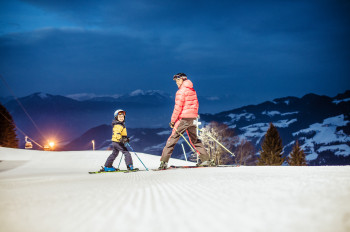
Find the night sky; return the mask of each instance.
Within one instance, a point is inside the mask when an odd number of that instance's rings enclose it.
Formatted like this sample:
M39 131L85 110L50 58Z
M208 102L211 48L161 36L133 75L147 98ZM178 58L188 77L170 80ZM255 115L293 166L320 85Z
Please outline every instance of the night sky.
M124 94L138 89L147 90L161 90L174 95L177 88L171 77L176 73L184 71L193 82L198 95L215 98L225 96L231 99L230 108L250 104L254 104L279 97L292 96L300 97L310 92L333 96L350 88L350 2L338 0L308 0L304 1L294 0L287 1L279 0L238 1L140 0L125 1L105 0L16 0L8 1L0 0L0 73L6 80L18 97L25 96L35 92L65 95L81 93L93 93L98 95L113 94ZM1 96L11 95L1 82L0 86Z

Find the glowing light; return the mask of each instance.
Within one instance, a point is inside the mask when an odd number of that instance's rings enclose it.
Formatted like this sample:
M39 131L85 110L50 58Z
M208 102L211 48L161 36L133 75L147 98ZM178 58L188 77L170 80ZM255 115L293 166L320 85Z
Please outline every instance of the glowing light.
M49 141L49 145L52 149L55 145L55 143L51 141L50 143Z

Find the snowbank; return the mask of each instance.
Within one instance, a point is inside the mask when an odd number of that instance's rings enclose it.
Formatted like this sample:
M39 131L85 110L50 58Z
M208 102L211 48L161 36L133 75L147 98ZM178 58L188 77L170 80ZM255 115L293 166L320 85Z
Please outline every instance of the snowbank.
M18 231L49 232L94 231L150 231L263 231L276 232L303 231L328 232L332 231L343 232L350 231L350 166L320 167L257 167L185 169L164 171L143 171L135 173L113 173L90 175L86 172L98 169L104 162L110 152L106 151L62 152L45 152L0 148L0 231L13 232ZM145 154L138 154L148 168L156 168L159 164L159 157ZM178 165L186 163L184 161L172 159L170 163ZM135 167L142 167L137 158L133 155Z

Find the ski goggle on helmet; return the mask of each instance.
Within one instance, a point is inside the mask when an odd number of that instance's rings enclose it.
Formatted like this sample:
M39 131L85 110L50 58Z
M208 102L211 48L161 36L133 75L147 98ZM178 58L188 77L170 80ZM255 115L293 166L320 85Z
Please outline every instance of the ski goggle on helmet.
M187 75L183 73L179 73L173 76L173 80L181 79L186 80L187 79Z
M115 111L114 116L116 119L117 117L117 116L121 114L122 116L123 114L125 118L126 112L124 110L120 109L119 109Z

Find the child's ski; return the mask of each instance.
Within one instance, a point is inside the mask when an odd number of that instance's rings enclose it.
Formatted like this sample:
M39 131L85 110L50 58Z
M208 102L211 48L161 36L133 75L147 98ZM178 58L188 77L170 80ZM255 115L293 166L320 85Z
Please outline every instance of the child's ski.
M140 171L139 169L136 169L132 170L124 170L108 171L99 171L89 172L89 174L93 174L108 173L125 173L136 172Z

